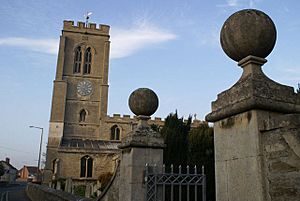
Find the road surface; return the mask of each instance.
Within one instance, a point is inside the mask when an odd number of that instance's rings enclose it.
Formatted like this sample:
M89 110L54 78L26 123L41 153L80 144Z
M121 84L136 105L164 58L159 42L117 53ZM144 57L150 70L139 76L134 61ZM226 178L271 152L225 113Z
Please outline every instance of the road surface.
M25 182L21 182L15 185L1 186L0 187L0 201L30 201L30 199L26 196L25 189L27 184Z

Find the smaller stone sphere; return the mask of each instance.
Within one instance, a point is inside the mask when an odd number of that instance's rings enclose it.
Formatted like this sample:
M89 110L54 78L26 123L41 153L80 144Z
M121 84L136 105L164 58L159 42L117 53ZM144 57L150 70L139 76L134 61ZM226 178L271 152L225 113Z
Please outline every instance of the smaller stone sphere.
M159 102L158 97L155 92L150 89L146 88L139 88L132 92L129 98L129 102L128 100L129 106L130 108L133 113L138 116L141 115L146 116L150 116L155 113L158 107Z
M268 56L274 48L276 40L276 28L272 20L268 15L261 11L253 9L246 9L237 12L230 16L225 22L221 30L220 39L221 45L224 51L229 57L237 62L246 57L250 55L259 57L264 58Z

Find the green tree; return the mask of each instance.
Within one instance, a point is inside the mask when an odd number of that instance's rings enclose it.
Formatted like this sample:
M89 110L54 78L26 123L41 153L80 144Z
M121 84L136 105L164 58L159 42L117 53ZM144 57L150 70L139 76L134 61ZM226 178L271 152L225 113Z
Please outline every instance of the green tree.
M189 148L188 151L188 164L191 165L197 165L198 169L198 172L201 171L201 167L204 166L205 170L207 187L207 200L215 200L215 182L214 159L214 147L213 128L211 127L206 123L207 124L201 124L197 127L190 130L188 141Z
M214 137L213 128L209 127L208 123L204 123L195 128L191 128L191 117L189 117L187 121L184 121L183 118L178 118L177 110L174 114L172 113L166 118L164 126L160 131L164 139L167 146L164 151L164 162L168 168L173 163L176 172L178 166L181 165L184 167L188 165L192 167L197 164L198 169L198 173L201 172L201 167L204 166L205 168L206 179L207 189L207 201L215 201L215 182L214 159ZM153 129L157 129L155 125L152 125ZM182 170L183 172L187 169L183 168ZM165 190L169 192L170 188ZM183 191L187 190L183 188ZM183 198L184 201L187 198Z
M164 151L164 162L168 168L172 163L176 168L180 165L186 166L185 165L187 164L188 142L188 134L190 130L191 122L191 117L187 118L189 119L185 123L183 118L178 118L177 110L174 114L172 113L165 119L165 123L164 127L160 131L162 135L164 138L166 145L167 145Z
M0 163L0 176L3 176L5 172L5 171L4 167L2 163Z

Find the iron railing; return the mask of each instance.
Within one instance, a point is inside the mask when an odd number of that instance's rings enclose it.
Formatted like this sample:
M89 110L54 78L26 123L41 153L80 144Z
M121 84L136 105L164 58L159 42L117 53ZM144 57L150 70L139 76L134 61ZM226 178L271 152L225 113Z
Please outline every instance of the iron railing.
M201 173L197 173L197 166L194 166L191 171L189 165L183 171L181 166L178 167L178 172L175 174L173 165L170 166L170 170L167 172L164 164L162 167L152 166L146 164L145 171L146 198L146 201L201 201L206 201L206 176L204 173L204 167L203 165ZM199 196L198 194L203 194Z

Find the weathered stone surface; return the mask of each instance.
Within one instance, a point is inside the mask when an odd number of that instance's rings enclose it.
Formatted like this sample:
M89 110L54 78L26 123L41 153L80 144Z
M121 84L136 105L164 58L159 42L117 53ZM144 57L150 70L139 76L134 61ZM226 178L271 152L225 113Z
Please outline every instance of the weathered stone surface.
M268 56L271 52L275 44L276 40L276 29L274 24L270 17L261 11L253 9L246 9L237 12L230 16L225 22L222 28L221 33L220 39L222 47L225 53L233 60L238 61L250 55L264 58Z
M294 92L293 88L276 83L265 76L262 71L260 65L265 60L250 56L238 63L243 67L244 72L239 81L230 89L218 95L218 99L212 103L212 112L205 118L214 122L215 142L216 175L217 201L229 201L242 200L255 201L259 200L266 201L280 201L285 200L294 201L299 200L299 182L300 176L299 172L300 164L300 141L299 137L300 129L300 114L300 102L299 95Z
M252 110L247 112L241 113L218 121L214 123L214 131L215 135L214 139L215 155L216 181L216 186L217 196L216 200L221 201L233 201L237 200L260 201L267 201L265 190L266 187L264 178L262 176L262 170L264 165L262 162L262 150L260 142L260 137L258 127L259 122L261 121L259 117L265 111Z
M71 178L67 178L66 180L65 189L66 192L71 193L72 191L72 189L73 183Z
M129 106L132 112L137 115L152 116L150 115L154 114L158 107L158 98L154 91L150 90L152 89L144 88L140 88L132 92L132 93L129 98Z
M237 200L241 197L245 200L281 201L285 200L294 201L298 201L300 196L300 114L283 114L276 112L272 112L261 110L250 110L250 111L235 115L218 121L214 123L215 137L216 182L218 201L228 200L232 201Z
M294 92L294 88L277 83L266 76L261 69L261 67L267 60L257 57L249 56L238 63L243 69L243 74L236 84L235 84L229 89L219 94L217 100L212 103L212 112L206 116L206 120L212 122L253 109L269 110L284 113L300 113L300 96Z
M158 100L156 95L153 91L146 89L139 89L132 93L129 99L130 107L133 112L137 112L139 123L135 129L127 134L125 138L122 139L122 143L118 146L122 151L121 157L119 189L119 199L123 201L144 201L146 191L144 183L144 173L146 164L155 164L162 167L163 161L163 155L164 141L160 133L153 131L149 126L147 121L151 118L147 114L151 115L156 109L158 105ZM147 111L147 107L153 107L152 112ZM136 95L133 94L137 91ZM142 101L140 98L142 95ZM134 107L139 106L136 108L131 108Z
M157 148L161 148L165 147L164 141L160 134L156 132L149 128L145 129L139 129L139 128L135 130L127 134L127 135L119 146L119 148L134 147L146 147Z
M275 27L270 19L263 12L252 10L243 10L231 16L223 26L221 40L224 51L234 60L239 61L238 65L243 68L243 74L236 84L229 89L219 94L217 100L212 103L212 112L206 116L206 120L214 123L214 130L216 170L216 201L235 201L239 200L256 201L299 201L300 193L300 95L295 93L292 87L281 85L268 78L262 71L261 66L267 61L263 58L270 53L275 43L276 35Z
M263 157L257 156L258 157L241 158L239 159L220 162L215 163L216 167L219 171L216 172L217 201L234 201L238 200L257 201L267 201L266 197L264 197L264 188L263 183L263 179L260 174L257 173L261 170L260 161Z
M290 114L288 115L278 115L277 117L271 116L265 118L262 122L260 129L262 133L262 141L264 149L263 150L268 174L267 175L267 179L269 182L269 194L272 201L282 201L280 200L298 201L300 196L300 123L300 114Z
M144 184L144 173L146 164L155 164L161 167L163 164L163 149L154 148L146 147L128 147L123 149L122 150L120 172L119 199L123 201L144 201L145 199L146 188Z
M33 201L79 201L77 200L84 201L92 201L92 199L86 198L81 197L73 195L69 193L64 192L59 190L55 190L46 186L42 185L38 185L29 183L27 186L26 191L27 196Z
M116 168L110 182L109 183L100 195L96 200L99 201L122 201L122 199L119 199L119 195L120 177L120 163L118 160L116 167Z

